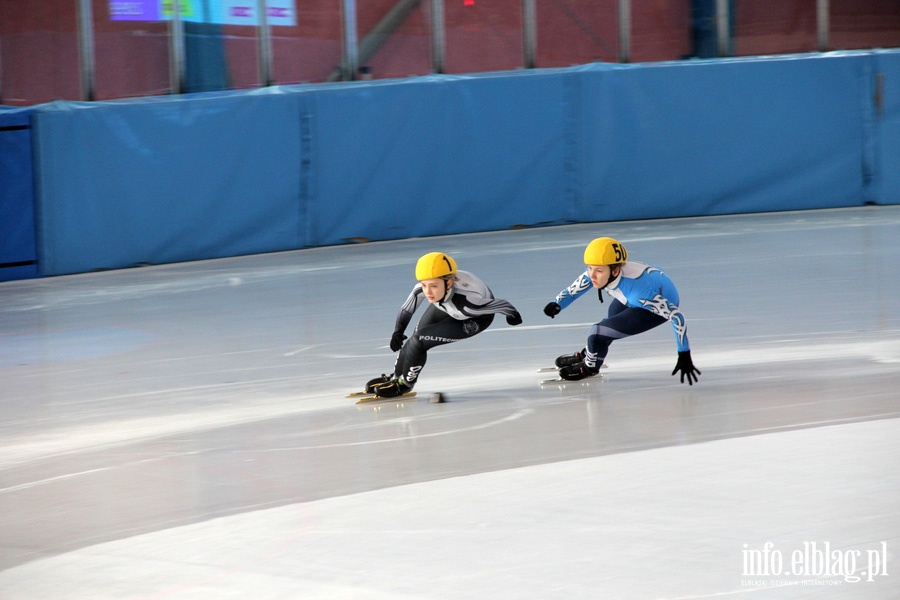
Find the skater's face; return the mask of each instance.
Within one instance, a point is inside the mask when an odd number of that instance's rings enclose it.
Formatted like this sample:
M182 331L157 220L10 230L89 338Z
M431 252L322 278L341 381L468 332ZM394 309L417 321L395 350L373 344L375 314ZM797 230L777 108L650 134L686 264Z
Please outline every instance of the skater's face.
M594 287L601 288L608 284L612 276L612 269L606 265L588 265L588 275L592 282Z
M421 281L423 291L428 301L432 303L437 302L443 299L447 291L449 282L441 278L435 278L433 279L426 279Z

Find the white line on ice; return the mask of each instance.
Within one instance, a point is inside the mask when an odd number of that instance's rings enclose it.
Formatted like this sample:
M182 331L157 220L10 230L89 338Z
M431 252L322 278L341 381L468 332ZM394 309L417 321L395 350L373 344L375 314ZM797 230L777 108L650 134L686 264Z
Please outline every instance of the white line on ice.
M0 494L18 491L45 484L57 481L94 473L109 470L111 467L103 467L95 469L62 475L45 479L17 485L4 488L0 488Z
M461 428L424 434L413 434L396 437L373 440L368 440L357 442L289 447L274 448L267 450L268 452L279 451L288 451L356 446L375 444L387 443L442 436L458 433L478 430L501 425L504 423L517 420L534 412L533 409L519 409L513 413L502 418L477 425Z

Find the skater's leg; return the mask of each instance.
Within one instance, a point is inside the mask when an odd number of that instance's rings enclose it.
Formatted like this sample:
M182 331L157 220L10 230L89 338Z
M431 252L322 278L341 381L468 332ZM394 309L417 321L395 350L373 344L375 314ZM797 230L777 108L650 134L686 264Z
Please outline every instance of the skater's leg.
M556 358L555 364L557 368L562 368L579 364L583 362L586 356L587 348L583 348L582 350L571 354L562 355ZM626 305L617 300L613 299L608 308L608 318L615 316L626 309Z
M609 306L608 310L607 319L615 316L626 309L628 307L623 303L617 299L613 299Z
M588 338L584 362L588 367L597 368L603 363L608 352L609 346L614 340L620 339L645 332L666 322L665 318L642 308L628 307L618 301L614 301L609 308L608 317L591 328Z
M608 352L609 346L614 340L644 332L666 322L666 319L641 308L628 307L616 300L610 308L608 317L592 327L588 337L587 344L582 362L560 368L560 378L568 380L578 380L598 374Z
M471 337L485 330L493 322L494 314L486 315L463 321L454 319L445 313L429 306L416 328L413 334L404 344L400 351L395 367L394 373L396 377L402 377L407 384L414 384L427 360L427 351L434 347L454 342Z

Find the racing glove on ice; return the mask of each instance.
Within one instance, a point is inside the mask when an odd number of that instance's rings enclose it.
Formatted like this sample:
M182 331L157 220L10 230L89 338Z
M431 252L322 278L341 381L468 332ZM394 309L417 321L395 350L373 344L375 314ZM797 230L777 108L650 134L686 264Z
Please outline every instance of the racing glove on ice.
M506 320L509 325L514 326L521 324L523 320L519 312L515 311L512 315L507 315Z
M553 318L561 312L561 308L559 304L555 302L550 302L545 306L543 310L544 314L551 318Z
M686 377L689 385L693 385L694 382L698 381L698 375L702 374L700 370L695 367L692 362L690 350L678 352L678 357L676 366L672 373L673 377L677 372L681 371L680 383L684 383Z

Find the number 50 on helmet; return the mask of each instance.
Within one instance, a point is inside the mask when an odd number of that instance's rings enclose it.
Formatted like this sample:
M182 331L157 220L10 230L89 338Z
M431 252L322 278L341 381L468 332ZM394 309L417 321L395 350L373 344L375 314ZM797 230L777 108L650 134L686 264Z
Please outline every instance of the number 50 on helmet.
M416 280L421 281L427 279L431 279L445 277L456 273L457 267L455 260L448 255L438 252L432 252L421 257L416 264Z
M612 238L606 237L601 237L590 242L586 248L584 254L584 263L587 265L611 265L620 264L626 262L628 254L623 244Z

